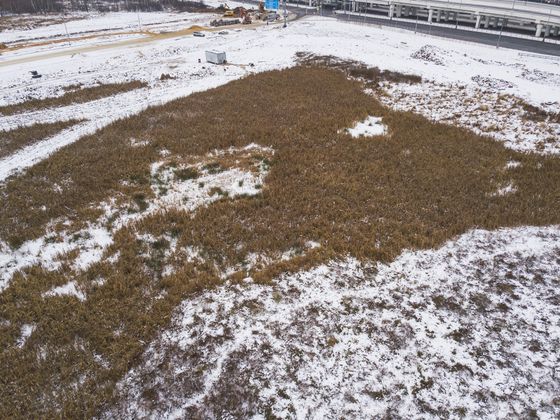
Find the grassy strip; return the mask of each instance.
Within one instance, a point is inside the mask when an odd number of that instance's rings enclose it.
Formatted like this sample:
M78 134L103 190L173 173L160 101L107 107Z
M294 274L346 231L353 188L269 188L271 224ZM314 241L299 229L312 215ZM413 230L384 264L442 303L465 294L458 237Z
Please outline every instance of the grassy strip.
M36 124L26 127L22 127L8 131L0 131L0 159L9 155L20 149L33 144L41 140L49 137L79 122L76 120L69 120L70 121L40 124Z
M357 61L348 59L341 59L335 56L319 55L307 52L300 52L295 55L299 63L304 66L310 66L334 69L344 72L349 77L364 81L369 88L379 88L379 84L387 82L396 83L407 83L414 84L419 83L423 80L420 76L395 72L387 70L381 70L377 67L371 67Z
M124 83L104 84L96 86L68 92L59 97L53 97L41 99L35 99L12 105L9 105L0 107L0 113L7 116L32 111L36 111L42 109L60 107L78 103L83 103L91 101L144 87L148 84L140 81L132 81Z
M527 102L520 100L520 103L525 112L525 117L530 120L538 122L545 122L560 123L560 112L556 113L543 110L543 109L527 103Z
M36 266L15 275L9 287L0 296L0 408L0 417L88 417L100 412L117 398L115 383L133 366L159 329L168 324L173 308L190 294L219 283L221 270L244 262L251 253L266 255L305 248L306 241L318 241L322 246L288 261L278 261L259 269L237 271L232 279L251 274L257 281L266 282L279 272L296 270L349 254L368 261L388 261L404 249L431 248L471 228L560 223L560 159L512 152L496 142L463 129L437 124L415 114L391 111L363 92L364 83L347 79L345 72L320 68L308 62L308 66L259 74L161 106L116 123L63 149L24 173L9 180L0 191L0 237L17 243L43 234L47 225L56 218L84 224L92 215L91 205L116 196L150 198L150 164L161 159L161 151L177 157L203 156L214 150L245 146L255 141L276 151L269 163L270 171L260 196L221 200L190 215L178 210L153 215L119 231L107 255L113 256L77 274L66 264L53 273ZM205 262L188 262L177 253L172 274L164 275L166 241L147 242L138 238L138 234L175 238L179 249L189 246L200 250ZM388 136L354 139L342 130L370 115L382 117L389 128ZM87 295L85 302L69 296L42 298L41 293L72 280L77 282ZM15 346L24 323L37 326L22 349ZM508 182L518 187L515 194L500 196L494 192ZM133 147L130 139L143 139L147 146ZM514 168L505 169L511 160L522 163Z

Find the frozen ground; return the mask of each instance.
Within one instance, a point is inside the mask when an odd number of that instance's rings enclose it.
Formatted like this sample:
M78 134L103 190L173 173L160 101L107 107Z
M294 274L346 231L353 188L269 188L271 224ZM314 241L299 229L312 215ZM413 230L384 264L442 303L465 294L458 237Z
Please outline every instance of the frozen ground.
M560 337L559 283L560 233L558 227L505 229L493 232L473 230L436 250L404 253L390 265L362 266L352 259L331 263L306 272L281 276L270 286L256 285L248 278L241 284L223 286L183 302L174 315L172 324L147 350L140 366L132 370L119 385L125 397L118 410L107 414L108 418L115 416L162 418L263 418L271 414L280 418L378 418L386 416L404 418L438 417L497 418L525 418L535 415L545 420L559 417L560 383L556 375Z
M348 258L308 271L279 277L269 286L256 285L249 279L238 285L227 284L183 302L173 315L172 325L151 344L139 365L121 381L122 404L106 416L200 417L265 416L324 418L392 416L495 417L523 417L559 418L560 381L557 376L560 340L559 312L560 226L468 232L436 250L405 252L390 265L363 266ZM93 38L49 48L40 45L0 54L0 106L30 99L62 95L64 86L143 80L149 87L92 102L0 118L0 130L73 118L85 119L79 125L0 160L0 180L43 159L61 147L116 120L191 93L215 87L251 73L292 66L298 50L355 59L380 68L421 75L425 81L419 85L384 85L382 100L390 107L418 112L437 121L466 126L518 150L555 154L559 152L559 124L529 122L519 105L518 98L552 112L560 112L560 60L369 26L360 26L317 17L291 22L286 30L277 25L228 28L226 36L209 32L205 38L186 36L163 38L123 33L137 30L137 14L100 15L66 24L73 35L88 31L136 38ZM0 290L7 286L13 272L34 262L56 270L64 256L78 249L71 266L77 271L102 258L117 228L170 206L192 211L220 197L209 190L214 186L229 194L257 194L267 172L234 168L215 174L201 172L205 187L199 187L200 180L179 179L164 156L152 166L154 200L144 213L128 216L114 203L100 203L106 214L83 232L67 232L51 238L50 233L15 250L0 243ZM157 32L206 25L215 15L141 14L141 25ZM48 40L63 36L61 25L0 34L0 42ZM226 50L229 66L215 66L204 63L205 49ZM74 282L47 291L43 299L63 294L88 299ZM374 118L354 127L359 136L384 127ZM20 346L34 333L35 325L27 324L21 329ZM196 249L175 250L186 258L197 258ZM117 223L109 228L105 220L117 214ZM31 69L44 74L41 79L30 79ZM498 193L508 194L514 186L504 186ZM142 148L142 140L131 139L131 144ZM281 258L292 258L288 250Z

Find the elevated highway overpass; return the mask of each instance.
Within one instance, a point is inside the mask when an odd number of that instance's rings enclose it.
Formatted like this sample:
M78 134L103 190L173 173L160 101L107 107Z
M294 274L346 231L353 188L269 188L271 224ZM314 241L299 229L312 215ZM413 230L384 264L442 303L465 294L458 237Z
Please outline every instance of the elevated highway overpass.
M560 5L554 0L549 3L530 1L504 0L348 0L342 2L341 7L345 9L349 8L356 12L379 14L385 14L390 18L405 18L420 19L431 23L451 23L464 26L471 26L477 29L487 29L510 30L532 34L536 37L546 37L560 39Z

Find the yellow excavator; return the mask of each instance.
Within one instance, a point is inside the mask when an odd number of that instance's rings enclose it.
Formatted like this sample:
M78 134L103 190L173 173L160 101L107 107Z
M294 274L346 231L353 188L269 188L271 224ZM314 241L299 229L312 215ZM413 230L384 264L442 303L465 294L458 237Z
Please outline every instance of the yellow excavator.
M229 7L227 3L224 3L223 6L224 10L225 8L225 12L223 16L224 17L234 17L234 11Z

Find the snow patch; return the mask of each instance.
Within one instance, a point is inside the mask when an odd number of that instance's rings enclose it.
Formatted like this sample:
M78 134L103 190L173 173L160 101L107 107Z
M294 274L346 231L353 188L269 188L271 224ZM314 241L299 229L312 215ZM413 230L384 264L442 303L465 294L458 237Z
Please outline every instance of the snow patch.
M23 324L20 331L20 336L17 341L17 344L16 344L18 348L23 348L26 343L28 339L32 334L36 328L36 326L32 324Z
M77 286L75 281L71 281L66 284L52 289L47 292L43 293L42 296L44 298L59 296L73 296L81 301L85 301L86 298L83 292L79 290Z
M521 162L516 161L512 160L510 161L508 161L505 167L505 169L513 169L522 166Z
M363 136L367 137L385 135L387 132L387 126L382 123L382 118L373 116L369 116L363 121L359 122L355 124L353 128L345 129L353 138L358 138Z
M510 183L500 188L497 191L491 195L494 196L504 196L508 195L513 194L517 192L517 188L514 184Z

